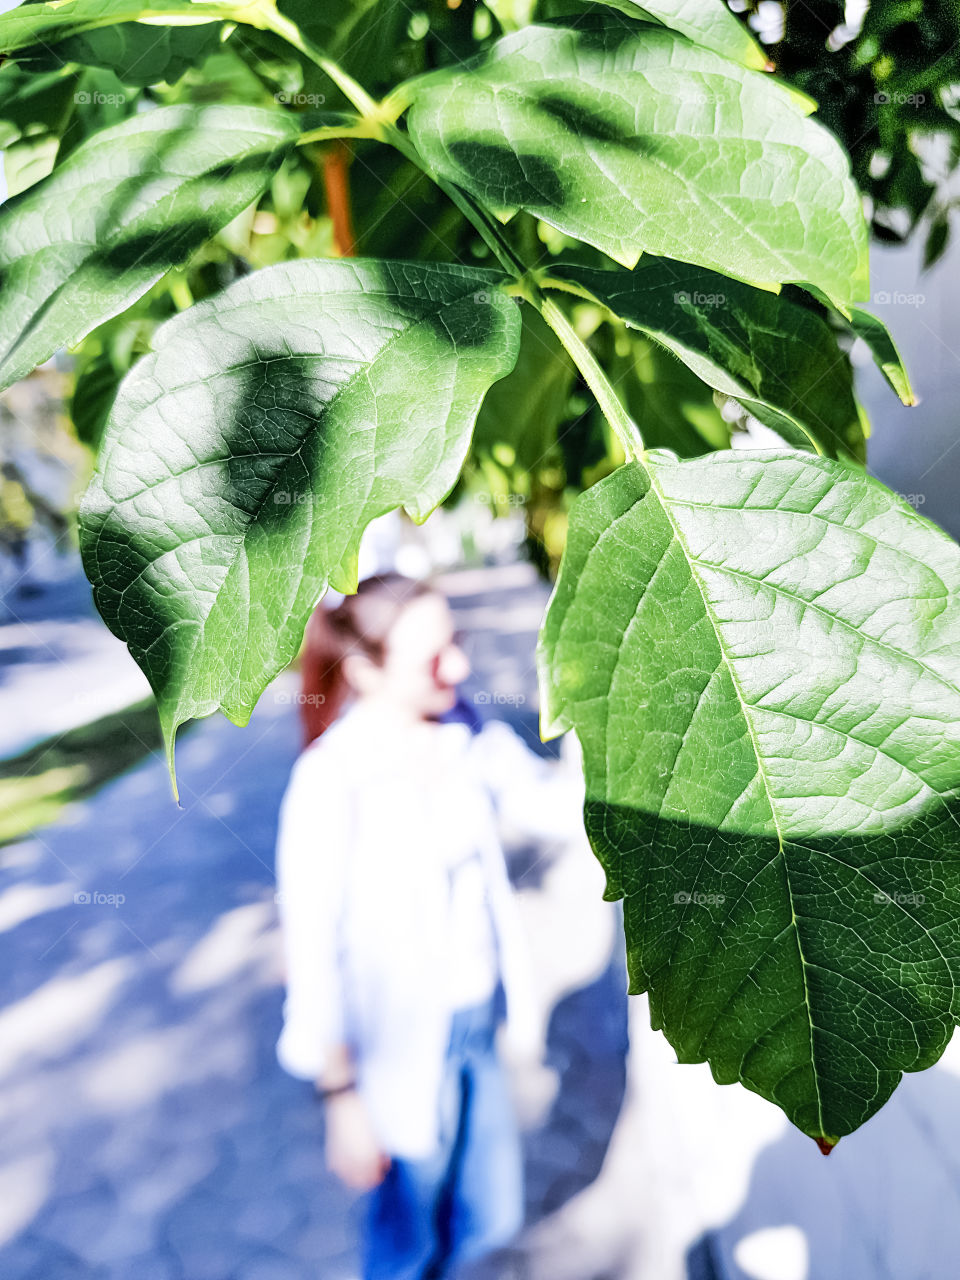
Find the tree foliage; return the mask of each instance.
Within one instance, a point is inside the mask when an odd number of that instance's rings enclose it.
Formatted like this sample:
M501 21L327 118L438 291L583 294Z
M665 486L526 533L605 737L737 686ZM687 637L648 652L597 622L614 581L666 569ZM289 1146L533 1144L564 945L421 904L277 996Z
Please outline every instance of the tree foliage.
M862 28L811 54L792 15L780 44L763 50L720 0L544 4L431 4L415 15L395 0L61 0L23 5L0 18L0 127L13 194L0 214L0 378L8 386L64 345L77 351L73 417L99 458L80 516L82 554L100 612L144 668L156 695L172 768L177 726L219 708L242 725L268 681L296 654L307 616L326 586L355 589L357 544L371 518L399 507L421 521L460 484L505 483L539 503L570 511L569 538L539 644L545 734L575 729L584 749L587 830L614 898L624 898L631 989L650 991L653 1017L684 1061L708 1061L718 1082L739 1081L776 1103L826 1150L877 1111L904 1073L937 1060L960 1012L960 862L956 839L960 754L960 549L864 471L868 429L853 386L849 346L861 338L904 403L914 395L891 335L869 311L867 194L875 236L904 208L913 226L934 199L911 167L910 65L891 52L892 32L908 23L935 49L947 18L873 5ZM830 57L875 88L866 142L838 111ZM955 126L946 86L956 71L944 44L923 120L949 139ZM748 413L781 436L776 451L730 450L731 439ZM880 146L894 147L893 179L877 177Z

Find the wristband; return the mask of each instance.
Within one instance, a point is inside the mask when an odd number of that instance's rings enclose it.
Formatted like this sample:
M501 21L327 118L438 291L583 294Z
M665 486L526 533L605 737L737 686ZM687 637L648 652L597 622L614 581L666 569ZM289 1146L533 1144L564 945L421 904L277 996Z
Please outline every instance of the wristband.
M339 1085L329 1088L314 1087L319 1100L326 1101L331 1098L347 1093L352 1092L356 1090L356 1082L351 1080Z

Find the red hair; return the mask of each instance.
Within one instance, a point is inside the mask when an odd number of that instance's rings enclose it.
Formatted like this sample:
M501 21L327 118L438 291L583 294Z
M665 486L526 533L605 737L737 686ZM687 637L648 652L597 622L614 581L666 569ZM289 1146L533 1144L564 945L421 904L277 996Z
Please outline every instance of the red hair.
M306 747L338 719L350 694L350 687L344 673L344 659L351 654L360 654L380 666L384 662L389 634L404 609L415 600L434 593L430 584L413 580L396 573L389 573L368 578L361 582L355 595L347 596L335 608L326 608L322 603L316 607L307 625L300 666L302 695L299 703Z

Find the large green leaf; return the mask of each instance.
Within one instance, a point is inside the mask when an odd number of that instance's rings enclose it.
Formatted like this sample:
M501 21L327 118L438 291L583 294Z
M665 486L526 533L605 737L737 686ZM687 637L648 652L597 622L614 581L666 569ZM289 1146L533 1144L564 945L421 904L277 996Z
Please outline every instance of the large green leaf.
M502 39L473 63L428 74L410 87L409 132L435 173L460 185L506 218L522 206L552 225L599 248L629 268L646 251L704 266L769 289L787 281L812 283L843 302L867 293L866 230L847 160L832 135L804 115L791 96L762 74L747 70L661 26L585 19L578 27L531 27Z
M788 452L721 453L686 463L658 454L620 469L576 501L560 577L544 623L540 657L545 733L574 727L585 751L587 832L606 871L610 898L623 897L632 991L649 990L653 1024L662 1027L682 1062L709 1061L719 1083L739 1081L782 1107L791 1120L827 1148L878 1110L905 1072L928 1067L943 1053L960 1012L960 547L864 473L813 455Z
M644 258L633 271L601 271L569 265L555 272L579 283L626 322L665 345L711 387L740 401L753 415L779 433L790 445L863 460L865 446L862 423L853 392L852 372L848 356L840 350L831 327L818 314L782 295L773 295L711 272L660 259Z
M50 43L100 28L130 22L164 23L189 25L228 20L264 27L264 15L271 6L264 0L143 0L51 0L47 3L26 3L0 16L0 53L7 54L38 44Z
M71 344L140 297L174 265L178 265L260 195L296 137L296 122L285 112L239 106L183 107L143 112L89 139L47 178L2 207L0 221L0 388L17 381L61 346Z
M104 437L98 470L81 509L81 550L100 613L144 669L156 694L171 761L175 731L184 720L221 709L243 725L267 682L296 655L307 617L328 583L343 591L356 590L358 541L370 519L400 506L422 521L456 482L481 400L490 384L509 372L517 355L519 307L496 286L501 278L491 272L431 264L302 260L259 271L158 329L153 353L141 361L122 384Z
M647 16L685 35L698 44L754 69L763 70L768 64L768 59L746 28L729 10L723 0L645 0L636 3L632 0L604 0L631 17Z

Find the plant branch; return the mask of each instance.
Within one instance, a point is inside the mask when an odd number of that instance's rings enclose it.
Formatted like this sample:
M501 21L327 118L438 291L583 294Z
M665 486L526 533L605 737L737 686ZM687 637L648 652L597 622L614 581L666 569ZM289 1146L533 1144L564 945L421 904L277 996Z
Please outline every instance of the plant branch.
M549 297L536 295L531 299L554 331L576 364L618 438L627 457L640 462L644 452L644 443L636 425L627 413L604 372L587 346L581 339L560 307Z
M397 91L384 103L376 103L359 84L304 36L296 25L276 10L271 10L267 19L268 27L314 62L337 86L358 112L369 137L384 141L396 149L440 187L478 232L506 272L515 278L516 286L513 291L526 298L544 317L576 364L621 443L626 456L638 460L642 457L644 448L642 437L592 353L580 338L559 306L541 292L536 273L527 266L514 250L493 217L466 192L431 171L407 135L398 127L396 120L408 103ZM544 278L543 286L577 293L576 287Z
M266 13L264 20L266 27L285 40L321 69L334 83L363 118L371 121L382 119L379 106L366 90L334 61L329 58L302 33L297 25L274 8Z
M323 180L328 211L332 221L334 243L340 256L347 257L355 256L356 248L352 215L349 176L350 150L344 142L338 141L324 151L322 162Z
M296 141L296 146L304 146L309 144L347 138L382 140L380 128L358 117L353 117L353 123L333 124L323 126L301 133Z

